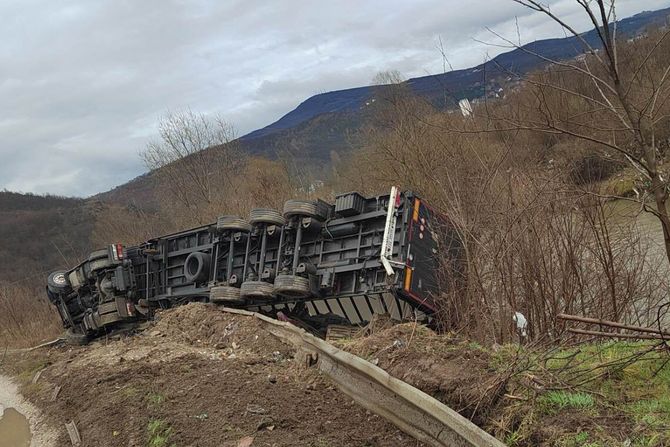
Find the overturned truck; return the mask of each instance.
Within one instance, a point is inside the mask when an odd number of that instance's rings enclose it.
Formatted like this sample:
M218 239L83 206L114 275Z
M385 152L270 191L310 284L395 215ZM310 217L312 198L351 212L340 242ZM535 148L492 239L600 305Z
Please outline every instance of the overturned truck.
M366 198L354 192L337 196L333 205L322 201L288 200L282 213L268 209L253 209L248 220L235 216L222 216L214 223L149 240L136 246L114 244L90 254L88 258L70 270L50 273L47 283L47 296L56 307L69 334L88 337L151 317L155 310L193 301L202 301L246 309L290 320L322 332L330 324L359 324L370 320L374 314L387 314L394 319L428 319L436 310L434 298L437 287L437 252L454 259L461 245L442 217L436 216L429 206L410 192L400 192L395 186L388 195Z

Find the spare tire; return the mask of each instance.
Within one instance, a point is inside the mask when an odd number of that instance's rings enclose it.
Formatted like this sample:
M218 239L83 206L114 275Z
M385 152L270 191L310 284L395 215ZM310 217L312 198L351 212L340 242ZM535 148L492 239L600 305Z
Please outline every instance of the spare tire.
M55 294L66 293L72 289L67 277L67 271L55 271L48 275L47 284L48 290Z
M101 270L113 267L118 264L118 263L110 259L109 252L106 248L92 252L88 257L88 270L92 273Z
M249 220L252 225L263 224L267 224L272 225L281 226L285 225L285 220L281 213L275 210L259 208L251 210Z
M277 295L292 298L305 298L311 295L310 279L299 276L293 275L280 274L275 278L274 285L274 293Z
M274 288L273 284L267 282L261 281L247 281L242 283L240 289L240 293L242 297L246 298L264 300L270 299L274 297Z
M327 216L325 215L324 210L320 207L316 201L304 200L289 200L284 203L283 214L286 219L296 216L311 217L317 220L321 221L325 220Z
M241 297L239 288L228 286L215 286L210 289L210 302L218 304L242 304L246 301Z
M211 256L208 254L201 252L194 252L188 255L184 263L184 275L187 282L200 283L207 281L209 279L209 275Z
M232 231L251 232L251 225L245 220L240 217L236 216L225 215L218 218L216 228L220 231Z

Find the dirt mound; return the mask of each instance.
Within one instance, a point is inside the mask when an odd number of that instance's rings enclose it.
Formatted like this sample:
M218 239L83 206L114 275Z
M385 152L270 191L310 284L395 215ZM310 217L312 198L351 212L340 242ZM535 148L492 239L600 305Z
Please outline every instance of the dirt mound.
M363 338L339 342L340 347L364 358L379 366L394 376L414 386L431 395L480 425L484 425L496 406L505 388L504 376L490 368L491 361L490 354L478 345L455 337L439 335L424 326L412 323L406 323L393 326L381 326L381 330L375 331L370 335Z
M190 304L179 308L162 312L158 321L142 334L115 341L101 340L82 348L54 348L44 352L24 353L12 359L11 369L23 382L22 392L42 410L50 424L61 429L57 446L69 446L70 442L63 428L66 422L75 421L87 446L115 447L120 446L234 446L253 439L251 446L413 446L421 445L380 418L366 411L337 390L314 369L302 369L293 359L293 350L264 330L254 318L224 313L212 306L201 304ZM31 381L38 370L43 370L35 384Z
M180 307L159 313L154 327L148 331L148 335L168 337L172 340L195 346L213 347L219 349L237 349L237 346L242 346L251 351L257 350L264 351L283 351L289 348L283 343L263 329L259 321L250 317L221 312L213 304L191 303Z

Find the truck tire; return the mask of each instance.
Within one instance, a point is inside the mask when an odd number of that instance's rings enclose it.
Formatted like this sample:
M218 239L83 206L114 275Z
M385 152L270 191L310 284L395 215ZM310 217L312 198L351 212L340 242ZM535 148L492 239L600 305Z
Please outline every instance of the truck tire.
M241 297L239 288L228 286L215 286L210 289L210 302L217 304L225 305L230 304L242 304L246 301Z
M274 285L274 293L279 296L294 298L305 298L311 296L310 280L301 276L281 274L275 278Z
M188 255L184 263L184 275L187 282L200 283L207 281L209 279L209 275L211 256L208 254L200 252L193 252Z
M67 271L55 271L48 275L47 284L48 290L57 295L63 293L67 293L72 289L70 283L67 278Z
M249 221L252 225L265 224L271 225L282 226L286 223L284 218L281 213L275 210L259 208L251 210L250 215Z
M218 217L216 228L220 231L230 231L251 232L251 226L248 222L241 218L237 216L232 216L226 215Z
M274 298L274 288L273 284L267 282L261 281L247 281L242 283L240 289L240 293L243 298L255 299L262 300L266 300Z
M296 216L310 217L323 222L327 217L317 202L308 200L289 200L284 203L283 214L286 219Z
M101 250L97 250L91 253L88 258L88 270L92 273L105 269L113 267L117 264L114 261L110 259L108 249L103 249Z

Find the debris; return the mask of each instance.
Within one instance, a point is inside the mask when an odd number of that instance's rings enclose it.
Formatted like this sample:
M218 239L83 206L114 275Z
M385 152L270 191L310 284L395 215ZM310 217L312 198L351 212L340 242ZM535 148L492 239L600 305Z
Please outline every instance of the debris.
M245 437L239 440L237 447L250 447L252 444L254 440L254 437L248 436Z
M263 408L258 405L252 404L248 404L246 408L246 411L250 413L257 414L266 414L267 410Z
M161 331L157 330L153 330L155 331L151 331L149 335L153 337L157 337L162 335Z
M74 421L70 421L70 422L65 424L66 429L70 438L72 445L76 447L80 446L82 442L80 434L76 425Z
M201 414L193 416L195 418L200 420L204 420L208 419L208 414L206 413L201 413Z
M257 431L260 431L266 429L269 431L273 430L275 426L274 424L274 420L271 418L263 418L259 423L256 428Z
M340 340L349 338L353 338L360 330L360 328L356 326L340 325L335 324L331 324L327 326L326 340L329 341Z
M275 375L271 374L269 375L268 376L268 381L273 384L277 382L277 377Z
M52 402L56 401L57 398L62 388L60 385L56 385L54 389L53 390L50 400Z
M526 328L527 330L528 323L524 315L519 312L515 312L512 318L514 322L515 322L517 327L517 331L521 337L526 337L527 335Z
M36 384L45 368L43 368L36 372L32 380L32 384Z

